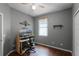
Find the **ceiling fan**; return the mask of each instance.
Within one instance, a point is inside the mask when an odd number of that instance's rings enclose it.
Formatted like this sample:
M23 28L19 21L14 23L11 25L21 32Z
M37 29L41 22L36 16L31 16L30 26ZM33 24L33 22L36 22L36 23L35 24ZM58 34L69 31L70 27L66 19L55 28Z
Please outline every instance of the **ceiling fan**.
M37 7L44 8L46 7L42 4L38 3L39 4L33 3L20 3L25 6L31 5L32 6L32 10L36 10Z

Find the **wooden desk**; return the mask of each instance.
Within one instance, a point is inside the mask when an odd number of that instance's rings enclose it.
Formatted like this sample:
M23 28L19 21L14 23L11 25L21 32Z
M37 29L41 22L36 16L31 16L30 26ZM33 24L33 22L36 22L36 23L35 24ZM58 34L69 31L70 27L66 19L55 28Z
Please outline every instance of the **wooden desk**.
M27 42L31 40L31 38L35 38L34 37L33 35L28 36L25 38L26 37L21 37L18 35L17 34L16 41L16 49L17 53L21 54L20 55L24 54L27 49L28 51L28 48L24 49L22 48L23 46L23 42Z

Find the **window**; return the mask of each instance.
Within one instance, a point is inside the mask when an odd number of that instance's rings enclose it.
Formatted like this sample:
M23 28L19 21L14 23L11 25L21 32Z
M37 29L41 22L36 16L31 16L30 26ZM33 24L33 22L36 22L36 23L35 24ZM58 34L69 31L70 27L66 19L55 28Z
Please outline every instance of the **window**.
M48 34L48 25L47 18L42 18L44 19L41 19L38 21L39 23L38 22L39 26L39 36L47 36Z

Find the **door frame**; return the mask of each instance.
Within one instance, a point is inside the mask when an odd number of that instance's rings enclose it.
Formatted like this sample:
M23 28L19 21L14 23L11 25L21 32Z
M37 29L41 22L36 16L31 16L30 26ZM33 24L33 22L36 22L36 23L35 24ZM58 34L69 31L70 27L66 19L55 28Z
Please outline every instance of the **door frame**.
M2 23L1 27L2 25L1 29L2 31L1 35L2 33L2 41L1 39L2 43L2 57L3 55L3 49L4 51L3 47L4 43L3 38L4 38L3 31L3 21L4 19L3 18L4 16L2 12L0 12Z
M79 13L79 7L75 12L72 17L73 17L73 43L72 41L73 45L73 49L72 52L73 50L72 56L76 56L76 52L74 51L76 51L75 46L75 30L76 32L75 28L76 24L75 26L75 19L74 21L75 16Z

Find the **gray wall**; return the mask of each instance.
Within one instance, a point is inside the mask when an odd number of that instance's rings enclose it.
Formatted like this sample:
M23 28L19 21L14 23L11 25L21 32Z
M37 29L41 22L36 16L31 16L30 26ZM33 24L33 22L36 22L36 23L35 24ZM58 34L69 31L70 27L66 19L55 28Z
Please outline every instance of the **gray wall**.
M39 17L42 17L40 16L35 18L35 30L36 42L41 43L48 45L53 46L60 48L62 48L68 50L72 50L72 9L71 8L69 9L57 12L51 13L44 15L41 16L47 16L48 18L48 36L46 37L39 37L38 34L38 21ZM64 25L64 28L61 30L59 30L53 29L53 25L58 25L56 24L60 24Z
M10 48L11 44L9 43L11 39L11 25L10 27L11 23L10 21L11 19L10 14L10 10L9 6L5 3L6 4L1 4L0 2L0 13L2 13L4 18L3 19L4 27L3 25L4 31L3 29L4 33L4 37L3 41L4 47L4 54L8 53L11 49ZM7 51L6 52L6 50L7 50Z
M18 34L19 30L21 27L22 26L18 23L25 21L26 19L28 22L29 23L30 23L32 29L34 32L33 28L34 30L33 25L33 18L30 16L23 13L12 8L11 9L11 35L12 33L11 39L11 43L13 44L11 44L13 49L15 49L15 46L16 42L15 44L16 35Z
M4 17L4 31L3 29L4 33L4 38L3 42L4 46L4 50L2 51L4 51L3 55L7 55L11 50L15 49L15 40L17 32L20 27L19 22L23 21L24 20L28 20L28 22L32 25L31 28L33 29L33 18L30 16L20 12L11 8L6 4L1 4L0 2L0 12L3 13ZM34 31L35 30L33 30L33 31Z

